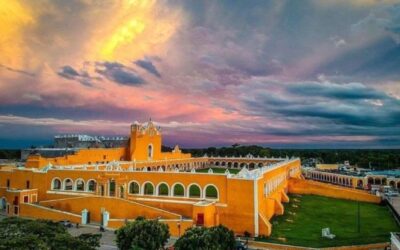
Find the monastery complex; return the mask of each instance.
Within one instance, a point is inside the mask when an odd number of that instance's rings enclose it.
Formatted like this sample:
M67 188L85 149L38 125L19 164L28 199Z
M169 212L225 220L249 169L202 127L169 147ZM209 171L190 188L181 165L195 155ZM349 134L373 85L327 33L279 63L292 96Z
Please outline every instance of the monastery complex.
M270 235L273 228L270 222L272 217L281 215L285 212L282 204L289 201L288 193L314 194L376 203L380 203L380 198L365 191L306 179L302 176L300 159L296 158L223 157L194 157L181 151L177 145L171 152L161 152L162 136L160 130L151 121L144 124L132 124L126 146L115 148L87 148L59 157L47 157L36 154L29 155L24 166L0 166L0 208L9 216L16 216L57 220L69 220L74 223L102 225L108 228L117 228L141 215L152 220L156 218L169 225L172 236L179 236L187 227L198 226L211 226L222 224L233 230L236 234L243 235L246 230L253 236ZM225 173L214 173L211 169L203 174L195 169L207 168L217 166L226 168ZM230 168L241 169L235 174L228 172ZM351 185L358 185L355 180Z

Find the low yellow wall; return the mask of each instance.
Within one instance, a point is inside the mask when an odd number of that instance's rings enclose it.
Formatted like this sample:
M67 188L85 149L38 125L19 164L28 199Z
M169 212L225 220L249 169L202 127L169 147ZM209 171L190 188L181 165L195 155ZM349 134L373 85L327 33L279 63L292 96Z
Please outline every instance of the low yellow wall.
M64 220L68 220L72 223L81 223L81 216L76 214L69 213L36 205L27 203L21 203L20 206L19 216L23 217L41 219L46 219L56 221Z
M180 216L171 212L148 206L138 203L117 198L101 197L78 197L80 198L58 199L60 200L44 201L40 202L40 205L78 214L84 209L87 209L90 213L91 220L98 222L101 220L101 209L103 208L110 213L110 218L119 219L133 219L139 216L143 216L150 219L160 217L166 219L178 219Z
M369 192L334 185L315 181L298 179L290 179L288 187L290 193L301 194L309 194L325 196L335 198L353 200L374 203L381 203L381 198L377 196L367 193Z

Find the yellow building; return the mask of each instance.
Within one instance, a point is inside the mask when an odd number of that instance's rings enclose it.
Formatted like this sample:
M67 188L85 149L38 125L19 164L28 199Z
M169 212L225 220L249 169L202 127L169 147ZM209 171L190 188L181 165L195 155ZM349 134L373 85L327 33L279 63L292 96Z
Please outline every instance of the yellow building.
M163 222L168 224L172 235L177 236L187 228L195 225L204 226L225 225L241 235L246 231L255 236L271 234L272 226L269 221L273 216L284 214L283 202L288 202L287 192L306 193L319 193L319 184L301 179L300 159L276 159L249 157L242 158L228 157L203 157L195 158L188 154L183 154L177 145L172 152L161 152L162 139L161 132L152 122L142 125L135 123L131 126L129 143L125 148L99 149L81 149L74 154L61 157L47 158L37 155L29 155L25 167L11 166L0 168L0 209L10 216L18 216L59 220L67 219L75 223L90 224L101 224L110 228L117 228L124 224L126 220L132 220L139 216L150 218L158 218ZM376 197L343 189L340 194L343 198L356 199L374 202L379 201ZM231 174L228 169L224 174L213 173L211 169L206 174L195 171L210 166L220 166L241 169L237 174ZM325 186L323 190L328 196L333 194L337 196L337 187Z

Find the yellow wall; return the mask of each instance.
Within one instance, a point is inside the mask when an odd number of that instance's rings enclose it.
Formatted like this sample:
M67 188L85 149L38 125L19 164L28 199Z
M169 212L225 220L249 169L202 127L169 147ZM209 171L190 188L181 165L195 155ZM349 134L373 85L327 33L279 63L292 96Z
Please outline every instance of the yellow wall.
M366 191L356 190L351 188L347 188L325 183L308 180L294 179L289 180L289 192L299 194L311 194L325 196L334 198L354 200L366 202L377 203L381 203L381 198L375 195L370 194Z

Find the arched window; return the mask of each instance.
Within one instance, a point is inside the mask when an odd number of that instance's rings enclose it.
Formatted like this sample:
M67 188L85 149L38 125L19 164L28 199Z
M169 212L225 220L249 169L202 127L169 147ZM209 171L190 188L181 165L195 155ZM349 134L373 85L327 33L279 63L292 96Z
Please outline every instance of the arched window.
M167 184L163 183L161 183L160 185L159 183L158 190L158 195L161 196L168 196L169 194L169 188Z
M78 179L77 181L76 179L76 190L78 191L82 191L86 190L84 188L85 184L83 180L82 179Z
M179 184L175 184L173 187L173 196L184 196L184 189L183 185L178 183Z
M60 190L61 188L61 180L57 178L55 178L54 180L53 178L52 185L52 189L55 190Z
M96 181L94 180L90 180L88 183L88 191L91 192L95 192L96 190Z
M144 189L143 191L144 195L153 195L154 193L154 187L152 183L147 183L144 185Z
M205 189L205 198L214 199L218 199L218 192L217 188L213 185L208 185Z
M189 193L188 191L189 195L188 193L189 198L200 198L201 196L201 191L200 187L196 184L192 184L189 188Z
M70 179L65 179L64 182L64 190L73 190L73 181Z
M129 186L129 193L132 194L139 194L140 190L139 185L137 182L131 182Z
M153 148L152 144L149 144L148 147L148 158L151 159L153 158Z

